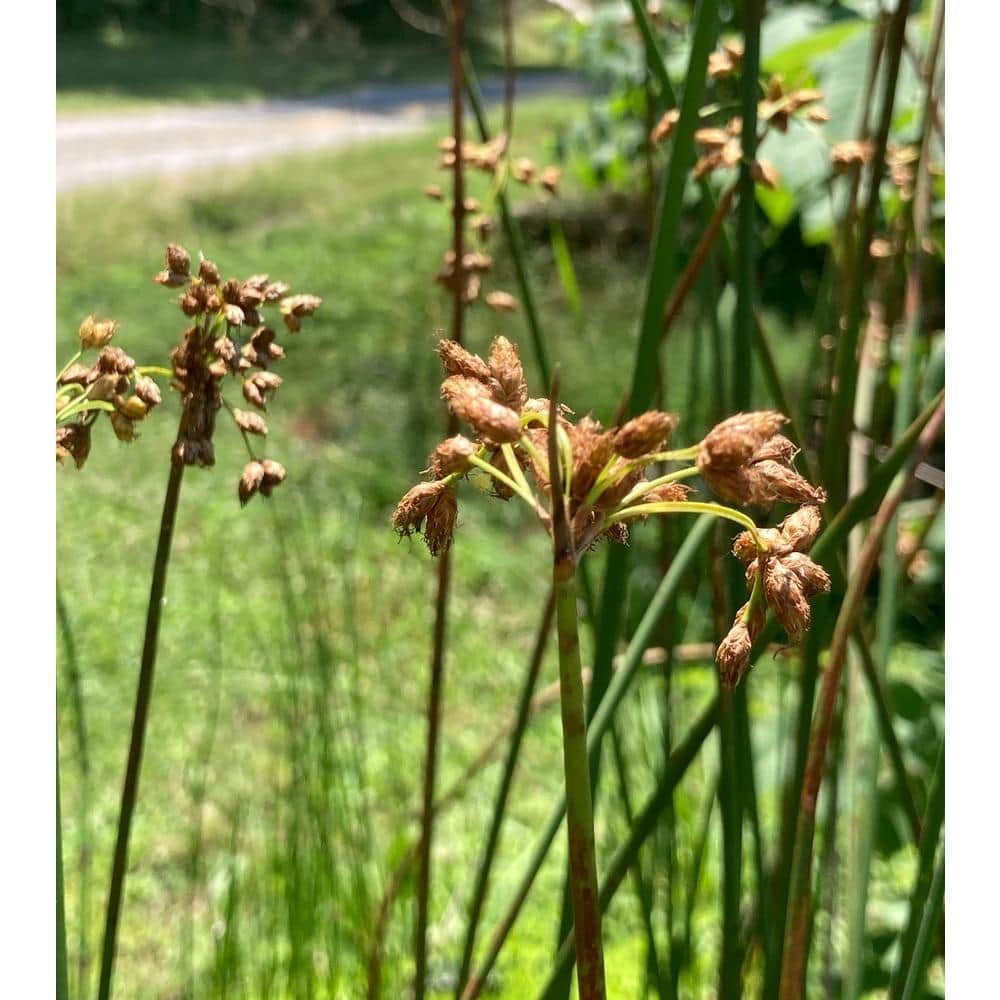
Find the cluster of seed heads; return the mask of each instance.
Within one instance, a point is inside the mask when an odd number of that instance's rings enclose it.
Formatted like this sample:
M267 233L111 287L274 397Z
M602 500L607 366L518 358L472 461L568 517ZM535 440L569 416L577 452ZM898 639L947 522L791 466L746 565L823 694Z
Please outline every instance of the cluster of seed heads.
M553 165L540 170L528 158L508 159L508 137L503 132L487 143L463 141L461 149L462 166L490 175L494 180L489 197L490 204L485 206L475 197L463 198L462 208L468 226L482 244L487 243L497 227L491 203L508 175L522 185L529 186L536 183L549 194L556 195L562 173L561 168ZM479 251L466 251L458 262L452 249L444 253L441 266L433 279L453 295L459 295L466 306L481 298L493 311L515 311L520 304L511 293L501 290L492 290L483 294L482 284L484 276L493 269L493 261L489 254ZM456 143L454 137L445 137L437 143L440 154L439 167L453 170L456 163ZM431 184L424 187L424 194L433 200L443 202L446 196L439 185Z
M56 458L60 463L71 457L78 469L83 466L90 452L92 427L102 413L106 414L117 438L128 443L136 437L136 426L162 399L157 385L124 350L110 343L119 328L113 320L98 320L90 314L77 330L82 349L58 376L56 388ZM79 359L92 350L98 352L94 361L88 364Z
M170 356L173 375L172 387L180 393L182 412L178 434L170 455L175 464L210 466L215 463L214 434L217 411L225 405L243 435L251 457L239 480L238 495L244 505L258 492L267 497L285 479L286 471L278 461L254 457L251 436L267 436L268 428L259 411L266 411L270 395L282 385L282 378L270 369L285 355L273 327L265 321L265 311L276 308L287 330L297 332L304 318L312 315L322 301L315 296L304 294L289 295L289 286L262 273L243 280L222 278L216 263L202 259L196 274L192 274L190 256L183 247L171 243L166 250L166 268L154 277L156 282L167 287L184 289L178 301L181 310L192 322ZM243 398L254 410L244 410L229 406L223 395L223 384L228 375L241 382Z
M516 496L528 503L547 532L554 533L553 480L559 484L561 505L569 525L573 560L598 542L627 543L630 523L657 514L702 510L738 521L749 528L737 537L734 552L746 565L751 596L718 651L717 661L725 683L736 684L749 667L750 649L761 628L767 605L772 608L793 642L798 642L810 625L809 598L830 589L828 575L805 555L821 525L818 504L825 501L825 493L798 474L793 465L797 449L779 431L786 418L773 411L738 414L717 425L694 447L664 451L678 418L663 411L648 411L617 427L606 428L589 415L573 421L570 409L529 394L517 348L504 337L496 337L486 360L450 340L440 340L437 350L446 373L440 391L452 414L469 428L470 436L459 434L442 441L430 456L426 480L411 488L398 503L391 520L401 536L422 533L432 555L441 555L452 544L458 513L456 484L471 472L487 473L494 495L506 501ZM806 504L774 529L759 529L746 514L721 505L689 502L690 487L679 480L698 475L720 497L741 506L769 507L777 501ZM557 476L549 465L550 419L556 416ZM652 466L665 462L690 463L674 472L650 477Z
M798 116L816 125L829 121L830 115L819 103L823 98L822 91L812 88L787 89L782 76L773 74L767 83L764 97L758 102L758 118L763 126L757 142L760 143L771 128L781 133L787 132L792 119ZM737 116L720 125L704 127L697 130L694 137L702 151L692 171L694 179L699 179L720 168L734 167L743 160L742 139L742 118ZM707 75L712 80L721 80L738 73L742 67L743 47L739 41L723 41L718 50L709 55ZM674 107L665 113L652 129L649 138L654 145L662 143L670 136L680 119L680 111ZM756 160L750 168L756 182L774 190L779 186L779 175L774 166L765 160ZM705 108L699 116L702 121L716 112L711 108Z
M809 598L829 590L829 576L806 555L820 527L819 507L827 495L794 470L795 446L778 432L786 418L773 411L737 414L717 425L695 447L664 451L678 418L654 409L618 427L605 428L589 415L574 421L565 405L553 409L548 399L530 396L516 346L504 337L496 337L486 360L448 339L437 343L445 374L440 391L453 415L469 427L470 436L459 434L442 441L430 456L426 480L406 492L391 517L400 535L422 534L432 554L438 556L451 546L458 517L457 482L475 470L488 474L494 495L507 501L516 495L531 506L543 527L552 534L554 512L548 442L550 413L556 413L559 469L557 478L571 532L574 560L598 541L628 542L630 522L653 515L705 508L748 524L749 528L737 537L734 552L746 565L751 596L718 651L717 662L725 683L736 684L749 668L750 649L763 623L766 608L771 606L792 642L798 642L810 626ZM689 503L690 487L679 481L697 474L719 497L741 506L769 507L777 501L806 504L774 529L758 528L747 516L720 505ZM658 462L692 461L688 467L650 479L650 468Z

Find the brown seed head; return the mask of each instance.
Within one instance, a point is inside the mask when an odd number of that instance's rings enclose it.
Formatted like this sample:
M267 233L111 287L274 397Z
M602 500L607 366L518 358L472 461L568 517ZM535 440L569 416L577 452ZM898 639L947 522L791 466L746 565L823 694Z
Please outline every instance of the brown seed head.
M751 168L751 174L755 182L771 190L776 190L780 185L780 176L776 168L768 161L761 160L755 161Z
M840 174L845 173L853 167L862 166L870 162L874 155L875 150L874 143L869 140L862 140L850 139L835 144L831 151L831 162L835 173Z
M733 554L745 564L752 564L759 554L757 544L749 531L743 531L734 538ZM779 552L788 549L779 529L758 528L758 534L767 546L768 553Z
M455 341L443 339L438 342L437 351L447 375L452 376L464 376L488 385L492 378L489 366L482 358L468 351Z
M187 276L190 272L190 257L187 251L180 245L171 243L167 246L166 253L166 262L169 270L178 274Z
M616 452L627 459L636 459L661 449L676 426L678 421L676 415L660 411L649 411L630 420L616 432L614 441Z
M137 396L131 396L126 398L118 397L115 401L116 411L132 421L138 421L144 419L148 412L149 408L147 404Z
M75 384L84 385L93 380L90 376L95 372L91 367L79 362L76 362L69 366L63 373L59 379L59 384L64 385Z
M701 442L697 462L700 471L704 475L706 470L737 469L747 464L755 452L778 431L787 418L775 411L758 411L749 413L739 413L717 424Z
M735 688L749 670L752 645L748 627L738 615L731 629L719 645L716 654L716 661L723 683L730 689Z
M286 477L286 468L280 463L270 459L264 459L261 463L263 473L263 477L259 488L262 496L269 497L274 487L283 482Z
M793 644L800 642L811 625L811 611L802 583L797 574L788 567L782 557L765 559L763 573L764 592L769 605L784 628Z
M672 108L665 113L650 132L650 141L655 144L659 144L667 139L673 130L679 120L680 112L678 108Z
M316 296L308 294L299 294L284 298L281 302L280 309L283 315L293 315L300 318L311 316L322 303L322 299Z
M220 283L221 277L218 266L211 260L205 259L200 262L199 269L199 278L208 285L216 286Z
M447 378L442 385L441 393L453 414L470 425L479 436L494 444L510 443L519 440L521 427L517 412L495 401L486 387L480 382L464 376L455 375Z
M439 201L443 200L443 193L441 187L437 185L428 185L424 187L423 192L427 197L433 200Z
M801 552L796 551L787 554L780 558L784 568L795 574L801 584L804 595L808 598L829 592L831 587L831 581L828 573L808 556Z
M600 474L615 455L614 432L604 430L600 423L588 416L585 416L568 429L574 461L573 475L571 484L573 497L579 502L583 501L595 483Z
M107 346L102 349L97 361L97 367L100 372L108 374L115 373L125 375L131 374L135 366L135 361L120 348L111 346Z
M521 158L512 162L511 169L512 175L517 182L524 184L529 184L533 179L535 172L535 164L529 159L525 158Z
M558 193L558 185L562 176L562 169L556 165L551 165L544 168L539 175L539 181L542 187L551 194L554 195Z
M117 323L111 320L97 321L93 315L89 315L83 322L77 332L83 349L103 348L110 342L117 329Z
M679 482L663 484L647 492L641 499L641 503L664 502L684 502L692 491L691 487Z
M485 301L488 306L495 311L516 311L519 307L518 299L509 293L504 291L497 290L489 293L485 296Z
M794 459L798 454L800 450L793 442L783 435L775 434L756 449L751 458L752 463L763 461L775 461L791 467Z
M778 527L783 541L793 550L802 553L809 550L818 535L821 525L821 515L818 507L811 505L805 505L786 517Z
M238 486L238 494L241 506L245 506L258 491L264 479L264 466L259 462L253 459L244 468Z
M826 502L826 493L821 487L815 487L786 464L771 460L753 462L747 471L750 493L750 502L764 506L780 501L798 503L809 502L822 503Z
M439 495L427 513L424 531L425 541L432 556L439 556L451 546L457 515L457 501L454 491L449 487L441 491Z
M56 428L56 459L61 463L68 457L72 458L77 469L82 468L90 452L91 444L91 425L84 423L73 423Z
M268 430L265 420L258 414L253 412L238 409L233 409L233 415L237 426L242 430L248 433L263 436L267 436Z
M527 385L525 381L523 367L520 361L517 347L505 337L497 336L492 343L489 358L489 370L499 384L501 391L501 397L498 401L504 403L519 414L528 397Z
M475 443L462 435L456 435L441 442L430 456L428 471L437 481L455 473L465 474L471 467L469 458L476 454L477 449Z
M447 487L443 481L419 483L408 491L398 503L392 517L392 523L401 535L408 535L414 532L419 532L427 514Z
M121 441L126 442L131 442L135 437L134 421L130 418L120 412L116 411L109 414L111 424L116 437Z

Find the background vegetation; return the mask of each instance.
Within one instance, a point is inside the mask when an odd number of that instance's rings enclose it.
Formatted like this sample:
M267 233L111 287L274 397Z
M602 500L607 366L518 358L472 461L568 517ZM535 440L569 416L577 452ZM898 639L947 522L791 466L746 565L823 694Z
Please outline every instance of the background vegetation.
M220 429L216 470L193 470L184 483L118 958L118 997L324 997L365 995L380 912L387 915L380 995L404 996L412 977L414 867L401 866L417 837L434 576L426 550L392 535L387 517L442 432L434 341L447 324L449 302L429 281L448 242L448 215L420 189L442 180L434 161L445 123L422 134L363 147L59 197L57 286L60 358L70 355L83 315L114 316L130 354L164 361L179 332L170 294L150 284L167 241L178 241L240 274L260 269L324 297L324 305L289 351L280 408L268 419L290 477L273 499L239 511L233 486L244 444ZM768 137L761 152L782 174L777 191L758 190L754 210L756 299L775 372L755 354L745 404L734 401L742 287L719 241L658 358L658 400L683 416L678 442L696 442L720 417L741 406L788 408L832 495L827 522L843 507L850 485L835 459L855 442L866 477L942 385L943 176L940 138L928 145L935 196L922 250L912 248L912 207L887 180L874 204L876 233L899 247L885 262L863 255L864 351L850 363L869 407L854 414L864 438L830 437L830 386L849 272L859 253L844 236L849 184L831 180L828 150L878 109L884 90L862 84L892 20L862 4L770 5L762 26L762 69L824 90L832 121L808 133ZM603 88L597 100L541 99L517 103L514 153L567 169L558 200L512 187L548 355L560 362L565 401L586 400L607 424L631 380L651 252L662 221L656 204L677 148L647 149L648 121L671 103L624 5L606 5L586 28L557 17L550 35L548 5L527 6L517 37L531 36L539 62L579 62ZM155 536L172 432L171 419L150 420L132 446L98 438L85 471L59 474L59 734L70 995L91 995ZM75 3L60 4L59 105L75 110L161 100L314 94L347 82L444 77L445 43L405 29L379 5L258 4L249 24L221 5ZM454 563L438 789L445 796L435 833L428 992L453 994L472 885L506 744L480 767L481 752L511 721L547 594L548 545L518 510L484 502L464 504ZM810 996L884 995L905 943L912 888L934 863L922 860L858 653L852 652L818 811ZM729 996L723 853L726 771L714 733L691 763L609 910L605 931L610 996ZM738 953L746 996L773 995L770 935L789 858L787 836L815 689L846 585L841 574L803 653L769 647L745 684L749 727L741 749L743 856L737 891ZM924 817L943 736L943 533L938 446L907 495L861 609L914 807ZM622 845L676 746L716 692L714 571L731 538L720 529L690 563L604 749L597 799L599 868ZM504 913L561 784L559 721L550 697L529 724L486 901L479 948ZM487 985L499 997L534 996L551 972L566 867L559 835ZM623 612L617 652L623 650L691 523L636 530L620 595ZM932 10L914 4L891 119L893 142L919 145L927 125L921 66L932 32ZM728 178L687 185L667 271L681 273ZM522 343L530 385L541 385L523 313L495 314L478 305L469 310L467 342L475 351L500 332ZM676 3L655 29L674 88L690 86L691 9ZM484 12L473 26L473 57L499 65L495 19ZM943 995L941 944L932 927L928 983L907 996ZM509 248L496 242L494 285L520 294ZM920 252L920 314L908 313L904 288ZM872 823L870 879L860 874L858 833ZM712 101L739 103L739 84L721 80ZM542 692L558 675L549 649L538 686ZM605 552L590 556L593 586L603 579ZM594 663L594 634L584 630L584 663ZM743 31L738 11L724 32Z

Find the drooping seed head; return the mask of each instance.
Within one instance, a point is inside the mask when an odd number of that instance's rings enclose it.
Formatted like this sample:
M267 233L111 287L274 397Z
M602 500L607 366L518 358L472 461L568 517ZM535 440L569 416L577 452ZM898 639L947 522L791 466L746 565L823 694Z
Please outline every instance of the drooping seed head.
M238 486L238 494L241 506L245 506L258 491L264 478L264 466L259 462L253 459L244 468Z
M261 436L267 436L268 429L265 421L259 414L239 409L234 409L233 414L235 422L240 429L248 433Z
M767 601L793 644L799 643L809 629L811 622L811 610L801 581L796 573L789 569L782 558L772 558L766 560L763 571L764 591Z
M750 502L766 506L778 501L801 503L809 502L824 503L827 497L823 489L812 485L803 477L786 465L775 461L766 460L754 462L748 469L748 476L750 488Z
M147 376L137 375L134 384L134 389L136 396L146 404L150 408L160 404L162 400L160 389L154 380Z
M110 342L118 327L117 323L111 320L98 321L93 315L89 315L79 327L78 334L83 349L103 348Z
M422 524L428 513L447 487L445 483L439 481L419 483L408 491L400 500L392 516L392 523L401 535L409 535L413 532L419 532Z
M280 463L274 460L268 459L264 459L261 463L263 474L259 489L262 496L268 497L271 495L273 488L279 485L285 480L287 473L285 467Z
M187 276L190 272L190 256L186 250L180 245L171 243L167 246L166 253L166 262L169 270L178 274Z
M749 669L752 643L747 626L738 615L729 632L719 645L715 657L721 678L726 687L733 689L738 685Z
M831 582L828 573L808 556L801 552L791 552L782 557L781 562L785 568L795 574L802 586L803 592L807 598L830 592Z
M778 431L787 418L775 411L758 411L749 413L739 413L717 424L706 436L700 444L698 458L698 466L704 475L705 468L716 469L733 469L746 465L757 450Z
M495 311L516 311L519 307L519 302L514 296L507 292L499 290L495 290L486 294L485 301L488 306Z
M452 543L457 514L457 501L454 490L447 486L439 495L427 513L424 531L425 541L432 556L436 557L444 553Z
M83 423L73 423L56 428L56 458L61 464L67 457L72 458L77 469L82 468L90 452L91 442L91 425Z

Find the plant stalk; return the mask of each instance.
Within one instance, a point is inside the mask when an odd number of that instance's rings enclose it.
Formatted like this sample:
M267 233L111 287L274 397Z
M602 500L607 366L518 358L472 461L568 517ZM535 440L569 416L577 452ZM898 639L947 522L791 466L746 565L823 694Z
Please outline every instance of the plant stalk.
M164 593L184 469L184 464L172 462L165 494L153 571L125 777L121 800L106 914L98 995L98 1000L110 1000L119 923L127 869L129 837L136 803L148 715L152 693L160 624L164 600Z

